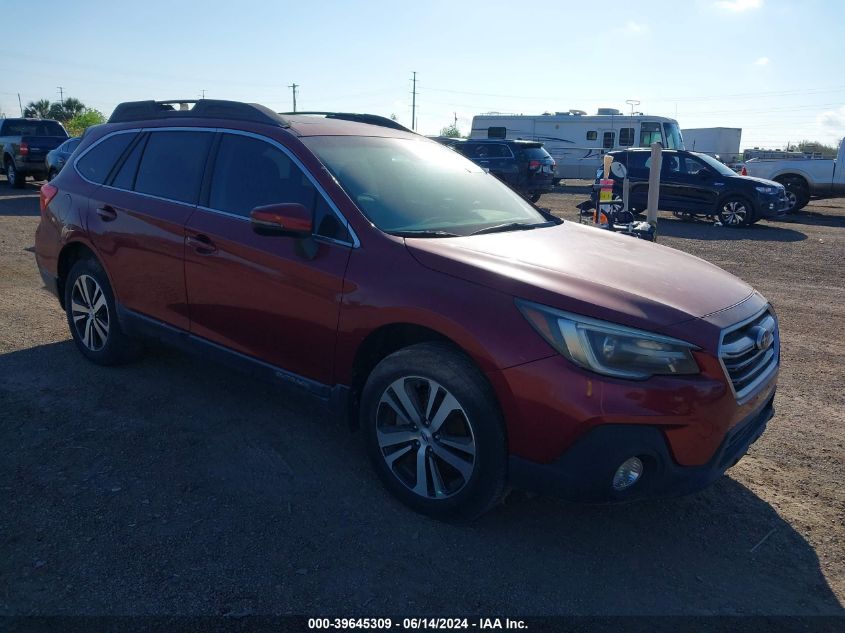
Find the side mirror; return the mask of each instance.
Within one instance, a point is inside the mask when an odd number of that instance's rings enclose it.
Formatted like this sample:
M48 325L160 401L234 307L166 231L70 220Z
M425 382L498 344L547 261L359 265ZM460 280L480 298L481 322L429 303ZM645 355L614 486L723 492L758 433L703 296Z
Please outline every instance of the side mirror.
M313 231L313 220L311 211L301 204L297 203L280 203L257 207L251 211L250 216L251 225L255 233L262 235L272 236L309 237Z

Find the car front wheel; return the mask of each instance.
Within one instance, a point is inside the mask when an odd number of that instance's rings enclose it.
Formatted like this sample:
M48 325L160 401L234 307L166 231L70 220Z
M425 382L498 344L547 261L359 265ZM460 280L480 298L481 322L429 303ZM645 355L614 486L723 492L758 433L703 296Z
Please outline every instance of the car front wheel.
M737 197L728 197L721 202L719 208L719 220L725 226L735 228L749 225L753 219L753 210L751 206L745 199Z
M416 511L445 520L467 521L478 517L498 502L504 490L506 478L507 453L503 420L491 388L472 361L450 346L440 343L421 343L401 350L382 360L370 374L362 393L361 414L368 451L380 479L393 494Z

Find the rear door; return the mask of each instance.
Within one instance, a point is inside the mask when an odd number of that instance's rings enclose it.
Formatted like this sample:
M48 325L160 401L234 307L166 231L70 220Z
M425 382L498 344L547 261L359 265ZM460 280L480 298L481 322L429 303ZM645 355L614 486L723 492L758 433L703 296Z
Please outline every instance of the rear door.
M334 348L344 276L352 245L346 222L290 151L274 140L226 131L222 133L207 187L206 199L187 223L185 268L192 334L326 385L332 380ZM257 206L286 202L302 203L313 211L315 237L306 239L255 234L249 220L249 212Z
M184 275L184 225L196 207L206 161L214 136L213 130L178 130L158 129L144 133L132 133L132 142L115 144L124 146L118 168L112 169L101 187L92 195L88 224L89 233L110 275L117 299L125 308L187 331L189 324ZM85 175L84 157L79 162Z

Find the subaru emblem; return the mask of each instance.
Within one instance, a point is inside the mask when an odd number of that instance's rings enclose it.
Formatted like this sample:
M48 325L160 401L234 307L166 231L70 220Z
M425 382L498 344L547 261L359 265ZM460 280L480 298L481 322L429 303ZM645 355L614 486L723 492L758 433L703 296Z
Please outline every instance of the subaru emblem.
M774 341L774 335L773 331L759 326L753 327L754 334L755 348L759 350L764 350L770 348Z

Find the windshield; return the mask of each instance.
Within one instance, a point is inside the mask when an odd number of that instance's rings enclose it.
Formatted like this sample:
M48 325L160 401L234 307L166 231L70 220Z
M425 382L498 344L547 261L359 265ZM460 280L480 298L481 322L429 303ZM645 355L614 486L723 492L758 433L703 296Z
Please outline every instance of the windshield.
M681 133L677 123L663 123L666 141L666 149L684 149Z
M548 222L537 210L496 178L459 154L435 142L419 139L342 136L303 137L303 142L315 153L371 222L384 232L419 232L465 235L490 227L510 223L538 224Z
M731 169L711 156L704 154L696 153L695 156L707 164L712 169L721 175L730 176L736 176L737 174Z

